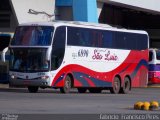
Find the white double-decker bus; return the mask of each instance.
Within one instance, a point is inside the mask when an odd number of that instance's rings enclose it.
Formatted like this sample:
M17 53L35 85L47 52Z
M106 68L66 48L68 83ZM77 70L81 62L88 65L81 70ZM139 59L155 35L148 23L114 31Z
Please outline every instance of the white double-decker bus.
M10 85L15 86L24 86L28 87L29 92L37 92L39 87L44 88L50 87L55 88L60 88L61 93L68 93L71 88L77 88L79 93L83 93L88 90L92 93L100 93L104 89L109 89L113 93L128 93L131 89L131 87L143 87L147 85L148 63L148 35L145 31L141 31L121 29L115 28L107 25L99 24L93 24L78 22L66 22L54 21L56 22L36 23L28 23L19 25L16 30L12 41L9 47L10 53L10 69L9 73L10 77Z

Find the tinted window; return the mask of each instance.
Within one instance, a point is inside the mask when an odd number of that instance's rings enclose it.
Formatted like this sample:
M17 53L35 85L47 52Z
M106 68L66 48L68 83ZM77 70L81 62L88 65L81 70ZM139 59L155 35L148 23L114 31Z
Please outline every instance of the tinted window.
M125 33L121 32L115 32L115 39L113 39L113 48L120 49L125 49L126 47L126 41L127 43Z
M37 46L35 45L43 46L50 45L51 43L53 32L54 28L49 26L21 26L17 28L15 34L11 43L11 45L15 45L30 46Z
M68 27L68 40L67 44L69 45L78 46L97 47L108 48L122 49L137 50L143 50L148 48L148 39L146 35L134 33L120 32L117 31L117 32L106 30L100 30L94 29L82 28L72 27Z
M102 46L100 47L107 48L112 48L113 46L113 38L114 40L113 36L113 32L109 31L103 31L103 33Z
M139 34L135 33L119 32L115 32L115 39L113 39L113 48L123 49L134 50L144 50L148 48L148 40L147 35Z
M137 49L139 50L143 50L148 48L148 39L147 35L139 34L137 36Z
M58 68L61 64L63 60L65 49L66 32L66 27L58 27L56 30L54 37L53 44L52 43L52 48L51 63L51 69L54 70Z
M92 29L84 28L68 27L68 39L67 43L68 45L79 46L94 47L104 47L104 48L108 47L112 47L112 32L108 31L100 30Z
M137 48L137 34L133 33L125 33L125 39L126 37L125 45L125 49L127 49L136 50Z
M68 45L79 46L92 46L92 45L91 36L92 38L91 34L92 34L90 30L88 29L80 28L72 27L68 27L68 39L67 43Z
M46 60L46 56L47 50L46 48L28 48L30 49L26 48L13 48L15 49L10 49L10 64L9 66L11 70L16 71L23 72L21 71L30 72L41 72L48 71L49 69L49 61Z

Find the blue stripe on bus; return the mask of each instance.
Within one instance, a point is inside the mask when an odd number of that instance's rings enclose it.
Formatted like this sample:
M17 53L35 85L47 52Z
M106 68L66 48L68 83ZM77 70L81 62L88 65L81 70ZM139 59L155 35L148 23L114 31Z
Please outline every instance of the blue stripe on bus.
M129 65L119 72L119 74L123 73L124 72L129 68L132 63L129 64Z
M54 84L55 87L56 85L57 84L61 81L62 81L65 74L62 74L56 81Z
M160 71L160 65L153 64L149 64L149 71Z
M141 66L146 66L144 67L148 68L148 62L146 60L142 59L138 64L135 69L131 75L131 76L133 79L136 75Z
M81 82L84 87L90 87L90 86L89 82L84 78L86 78L90 80L94 83L95 87L111 87L112 85L112 83L110 82L104 81L93 77L89 77L89 76L90 75L79 72L73 72L74 78L78 80L80 82Z
M79 72L73 72L73 74L74 78L80 82L81 82L84 87L89 86L89 83L82 77L81 77L83 74Z

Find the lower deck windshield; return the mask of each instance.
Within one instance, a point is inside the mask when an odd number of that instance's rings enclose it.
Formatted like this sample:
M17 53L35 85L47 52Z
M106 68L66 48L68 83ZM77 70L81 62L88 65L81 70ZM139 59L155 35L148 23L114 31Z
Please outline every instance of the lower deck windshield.
M46 55L47 49L45 48L28 48L30 49L26 48L13 48L15 49L10 49L11 56L10 65L10 69L11 71L26 72L44 72L49 70L49 61L46 60Z
M156 50L156 56L157 60L160 60L160 50Z

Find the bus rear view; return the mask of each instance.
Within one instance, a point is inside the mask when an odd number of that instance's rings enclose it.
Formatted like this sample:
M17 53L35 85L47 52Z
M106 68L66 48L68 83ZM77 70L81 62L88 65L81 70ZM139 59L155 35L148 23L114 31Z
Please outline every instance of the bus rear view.
M149 84L160 84L160 50L158 49L150 49L149 54Z

